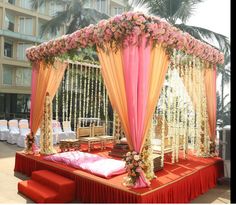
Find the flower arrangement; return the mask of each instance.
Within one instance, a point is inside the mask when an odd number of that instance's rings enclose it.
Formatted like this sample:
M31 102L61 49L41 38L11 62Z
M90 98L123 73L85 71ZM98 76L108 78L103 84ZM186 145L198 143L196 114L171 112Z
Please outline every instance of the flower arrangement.
M126 169L128 173L128 178L125 179L125 184L128 185L135 185L135 183L140 175L141 168L143 171L145 164L144 166L144 161L143 161L141 156L135 151L130 151L132 152L127 152L125 156L124 155L124 159L126 163Z
M33 145L35 141L35 139L33 135L33 133L29 133L28 136L27 134L25 139L26 145L26 152L31 153L33 153Z
M148 41L154 44L158 43L167 48L181 50L188 54L194 55L212 63L217 64L215 63L223 64L224 60L224 54L207 44L196 39L189 34L184 32L158 17L145 15L139 12L127 12L109 19L100 21L97 25L90 25L73 33L43 43L38 46L34 46L27 49L26 57L31 61L36 61L41 60L52 61L56 56L62 57L68 55L74 55L77 49L82 48L96 46L104 48L104 44L108 43L117 49L128 44L132 44L139 43L139 41L143 35L147 37Z

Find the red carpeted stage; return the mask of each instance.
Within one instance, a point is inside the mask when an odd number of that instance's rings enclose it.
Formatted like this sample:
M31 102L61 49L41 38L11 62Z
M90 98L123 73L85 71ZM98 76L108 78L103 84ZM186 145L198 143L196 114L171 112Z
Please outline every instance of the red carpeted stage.
M122 180L127 174L120 175L109 179L105 179L77 169L69 167L65 165L43 160L42 156L24 155L26 154L17 151L15 159L15 167L14 171L19 172L28 176L31 176L32 171L39 170L49 170L66 177L73 179L76 183L76 198L78 202L86 203L90 202L91 203L187 203L215 186L218 178L223 177L223 161L219 158L197 158L188 154L188 159L185 160L180 158L179 163L171 164L169 156L166 161L165 159L164 169L155 173L158 178L151 180L151 188L146 188L134 189L126 187L122 185ZM107 155L107 152L101 152L100 155Z

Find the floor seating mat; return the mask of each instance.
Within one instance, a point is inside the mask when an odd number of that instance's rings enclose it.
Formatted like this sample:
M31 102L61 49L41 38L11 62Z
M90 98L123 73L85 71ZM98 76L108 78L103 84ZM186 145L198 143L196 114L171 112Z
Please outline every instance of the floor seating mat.
M108 158L94 154L84 152L76 151L72 151L70 152L66 152L54 154L49 156L45 156L44 159L50 161L65 164L68 166L80 169L101 177L108 178L125 173L126 171L125 166L125 162L121 160L119 160Z

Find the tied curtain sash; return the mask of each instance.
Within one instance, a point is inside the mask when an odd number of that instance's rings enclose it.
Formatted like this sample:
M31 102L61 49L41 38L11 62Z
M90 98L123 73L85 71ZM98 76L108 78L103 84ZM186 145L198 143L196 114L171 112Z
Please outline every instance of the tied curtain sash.
M47 64L43 61L33 62L32 73L32 83L31 90L32 88L31 97L31 101L30 120L30 124L31 132L34 136L38 129L40 125L42 119L43 113L43 107L47 91L53 100L53 96L54 97L59 86L65 71L67 64L59 61L55 61L53 65L51 64Z
M105 51L98 47L97 47L99 59L101 64L101 71L108 93L113 109L117 112L121 120L128 143L131 150L134 150L140 154L150 127L152 118L162 87L169 62L165 49L160 45L156 45L153 49L151 44L146 44L146 38L142 37L139 45L135 44L127 44L124 48L120 48L116 51L108 44L105 45ZM140 173L140 177L134 187L136 188L148 186L150 182L148 182L143 173Z

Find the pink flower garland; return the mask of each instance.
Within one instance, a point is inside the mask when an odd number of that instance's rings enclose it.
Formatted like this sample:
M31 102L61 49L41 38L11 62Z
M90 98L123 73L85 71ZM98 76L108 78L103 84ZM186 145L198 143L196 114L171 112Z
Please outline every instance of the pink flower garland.
M34 46L28 49L26 55L30 61L35 61L45 59L50 59L64 54L74 49L83 48L96 45L102 48L104 43L113 43L117 47L123 46L129 43L138 43L139 37L144 34L149 39L156 43L160 43L165 47L184 51L188 54L194 55L214 64L223 64L224 60L224 54L207 44L196 39L190 35L171 25L158 17L148 16L138 12L127 12L109 19L100 21L97 25L91 25L75 32L43 43L38 46ZM130 42L130 36L132 39Z

